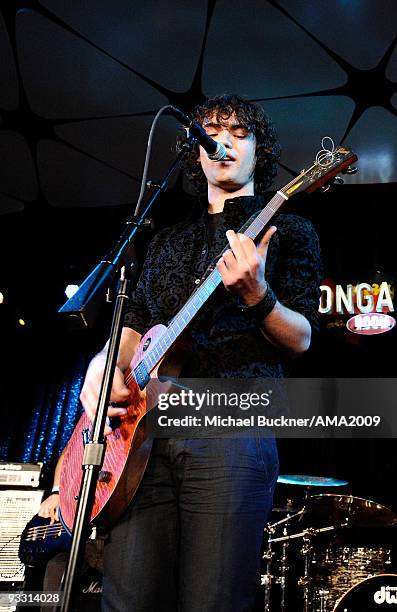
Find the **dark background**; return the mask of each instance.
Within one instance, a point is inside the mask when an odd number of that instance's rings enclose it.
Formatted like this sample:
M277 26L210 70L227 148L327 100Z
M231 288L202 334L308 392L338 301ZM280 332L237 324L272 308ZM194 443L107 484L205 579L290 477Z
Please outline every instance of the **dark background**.
M58 393L76 392L89 358L104 342L108 333L111 304L104 305L93 328L71 333L57 315L67 283L80 283L119 234L136 201L150 122L159 107L169 102L187 110L205 95L235 91L261 103L273 118L284 149L276 188L286 184L320 149L323 135L352 147L359 157L359 172L329 193L297 198L288 204L289 210L312 219L319 234L324 257L324 276L342 284L386 280L395 285L396 263L394 208L396 197L396 90L397 56L395 48L396 5L393 1L327 2L290 0L214 1L78 2L29 0L3 3L0 10L0 288L6 299L0 307L3 366L0 391L2 415L1 460L44 461L49 476L79 411L76 398L54 422ZM394 440L350 440L280 441L281 472L333 476L350 481L347 490L360 497L370 497L397 510L395 493L396 457ZM310 377L396 377L396 329L380 336L354 337L342 328L329 327L332 317L323 317L321 332L309 353L296 365L295 375ZM180 175L169 193L164 195L154 211L155 231L184 217L192 205L192 194ZM179 130L173 118L163 118L156 136L149 178L159 178L175 154L175 140ZM150 232L140 236L136 249L141 262ZM280 504L291 491L283 485L277 490Z

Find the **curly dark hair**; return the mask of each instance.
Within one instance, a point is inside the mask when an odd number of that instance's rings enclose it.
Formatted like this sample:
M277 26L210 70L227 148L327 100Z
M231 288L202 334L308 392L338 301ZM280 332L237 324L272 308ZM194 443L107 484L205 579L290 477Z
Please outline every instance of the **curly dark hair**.
M272 183L277 173L277 163L280 156L281 148L272 121L258 104L251 102L236 94L229 94L205 99L204 103L198 105L192 110L191 115L199 124L203 124L205 119L214 116L219 123L226 121L234 114L238 122L250 132L256 136L256 154L257 158L254 175L255 193L263 193ZM187 177L192 183L197 193L205 193L207 182L198 157L198 145L196 145L184 161L184 169Z

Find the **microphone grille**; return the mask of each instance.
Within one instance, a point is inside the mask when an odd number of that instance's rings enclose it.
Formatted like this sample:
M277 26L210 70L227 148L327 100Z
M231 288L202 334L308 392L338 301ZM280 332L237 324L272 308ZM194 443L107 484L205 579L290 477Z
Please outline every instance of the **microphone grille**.
M208 154L209 159L213 161L220 161L227 157L227 151L225 146L221 143L217 143L217 146L215 152L211 154Z

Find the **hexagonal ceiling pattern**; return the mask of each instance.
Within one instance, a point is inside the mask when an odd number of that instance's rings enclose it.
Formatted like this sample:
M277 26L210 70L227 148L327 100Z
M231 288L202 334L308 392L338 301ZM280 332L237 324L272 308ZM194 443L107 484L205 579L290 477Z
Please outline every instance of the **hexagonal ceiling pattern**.
M55 207L113 206L135 202L138 194L148 134L153 116L162 105L170 103L186 110L205 96L234 91L260 102L275 122L283 148L276 188L284 183L316 156L323 136L331 136L335 142L350 145L359 156L359 173L345 179L352 183L397 182L397 87L397 61L396 40L397 6L394 0L332 0L320 3L316 0L131 0L87 0L78 3L67 0L18 0L0 8L0 213L20 212L24 207L45 202ZM150 170L150 178L160 178L175 154L175 140L180 128L171 117L161 118L155 139Z

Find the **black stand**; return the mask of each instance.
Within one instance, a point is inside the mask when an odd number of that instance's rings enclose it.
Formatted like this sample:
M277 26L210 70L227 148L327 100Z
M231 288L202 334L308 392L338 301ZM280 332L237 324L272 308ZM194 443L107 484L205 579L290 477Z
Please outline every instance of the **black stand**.
M71 547L63 583L63 601L60 612L66 612L70 609L74 585L82 565L85 541L88 535L91 514L95 495L96 484L105 453L106 441L103 434L117 357L122 328L124 310L128 295L128 281L125 265L121 269L120 278L111 328L109 345L96 414L89 440L85 447L82 467L83 473L74 522ZM125 230L108 256L101 261L82 284L76 294L62 306L59 312L65 313L74 320L78 320L87 326L95 316L102 299L117 271L137 231L144 223L146 215L161 192L167 189L170 177L191 150L196 141L193 137L189 136L160 184L155 186L138 219L134 217L127 221Z

